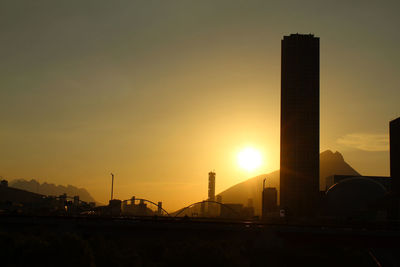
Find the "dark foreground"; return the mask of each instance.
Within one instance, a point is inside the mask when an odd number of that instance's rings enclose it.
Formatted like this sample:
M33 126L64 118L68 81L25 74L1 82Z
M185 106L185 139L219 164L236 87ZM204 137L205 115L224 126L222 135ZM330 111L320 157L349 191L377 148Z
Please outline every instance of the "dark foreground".
M157 218L138 218L134 219L112 218L27 217L16 216L0 216L0 248L1 266L210 266L400 266L400 231L393 230L333 227L264 224L248 222L229 222L180 219L176 220Z

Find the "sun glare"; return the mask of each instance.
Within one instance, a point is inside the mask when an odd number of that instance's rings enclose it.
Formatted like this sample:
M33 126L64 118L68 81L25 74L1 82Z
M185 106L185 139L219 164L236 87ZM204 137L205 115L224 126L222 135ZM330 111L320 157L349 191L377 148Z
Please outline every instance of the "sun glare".
M238 163L240 167L248 171L252 171L261 166L262 160L261 153L255 149L250 147L248 147L239 152L238 157Z

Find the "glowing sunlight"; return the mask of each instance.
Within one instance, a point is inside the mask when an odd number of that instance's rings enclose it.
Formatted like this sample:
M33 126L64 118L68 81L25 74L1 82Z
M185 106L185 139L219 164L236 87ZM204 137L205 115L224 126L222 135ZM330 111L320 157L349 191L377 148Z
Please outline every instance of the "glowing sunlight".
M262 160L262 158L261 153L257 150L253 148L249 147L246 148L240 151L237 157L238 163L240 167L250 172L256 169L261 166Z

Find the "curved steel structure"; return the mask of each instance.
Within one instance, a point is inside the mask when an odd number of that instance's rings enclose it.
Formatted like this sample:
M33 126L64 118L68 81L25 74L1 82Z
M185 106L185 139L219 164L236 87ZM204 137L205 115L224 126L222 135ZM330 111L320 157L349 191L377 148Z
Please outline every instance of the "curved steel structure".
M142 201L140 200L147 202L148 202L158 207L169 216L171 216L166 210L157 204L151 201L146 199L136 198L135 197L135 201L137 200ZM124 200L121 202L127 202L132 200L130 199L126 199L128 200Z
M241 215L236 211L230 207L222 203L215 201L209 200L205 200L203 201L202 201L191 204L188 206L180 210L174 217L176 217L184 211L189 208L195 205L203 203L215 203L220 205L230 210L234 213L238 215L239 216Z

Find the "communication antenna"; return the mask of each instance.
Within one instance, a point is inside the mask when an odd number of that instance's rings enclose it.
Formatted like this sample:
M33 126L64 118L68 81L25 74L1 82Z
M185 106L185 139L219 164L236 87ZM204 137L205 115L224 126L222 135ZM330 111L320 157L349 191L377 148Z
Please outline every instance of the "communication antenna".
M111 189L111 200L113 200L113 187L114 179L114 175L115 174L111 173L112 180Z

